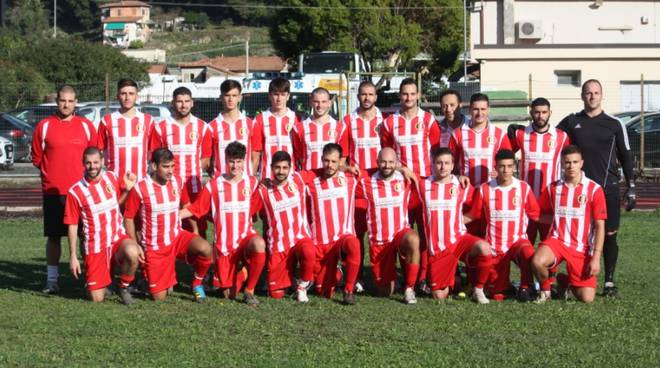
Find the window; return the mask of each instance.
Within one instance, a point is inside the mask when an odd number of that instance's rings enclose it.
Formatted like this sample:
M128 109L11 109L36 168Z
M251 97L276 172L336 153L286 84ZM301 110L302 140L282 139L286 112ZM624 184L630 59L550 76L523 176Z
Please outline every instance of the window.
M121 16L121 12L122 14L121 10L122 9L117 9L117 16Z
M581 70L555 70L554 72L557 81L557 85L562 86L570 86L579 87L581 84Z

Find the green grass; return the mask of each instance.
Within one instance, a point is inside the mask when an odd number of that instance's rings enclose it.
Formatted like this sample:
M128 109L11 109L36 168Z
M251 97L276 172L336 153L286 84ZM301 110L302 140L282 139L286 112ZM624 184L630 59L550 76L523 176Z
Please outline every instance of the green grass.
M660 364L659 307L660 253L657 249L660 232L660 212L625 214L619 239L621 246L618 279L624 298L619 300L598 299L593 305L557 301L541 305L523 305L510 301L481 306L465 301L436 302L422 297L416 306L402 305L399 300L361 296L356 307L345 307L336 300L325 300L312 296L309 305L298 305L291 299L276 301L260 297L262 304L256 308L212 297L208 304L192 304L187 288L182 287L164 303L139 300L134 308L123 307L115 297L102 304L95 305L83 299L82 283L69 278L65 262L61 265L63 293L59 296L45 296L38 293L45 276L43 243L40 219L20 218L0 220L0 357L0 366L258 366L455 366L486 367L515 366L656 367ZM187 271L182 277L185 284L190 276Z

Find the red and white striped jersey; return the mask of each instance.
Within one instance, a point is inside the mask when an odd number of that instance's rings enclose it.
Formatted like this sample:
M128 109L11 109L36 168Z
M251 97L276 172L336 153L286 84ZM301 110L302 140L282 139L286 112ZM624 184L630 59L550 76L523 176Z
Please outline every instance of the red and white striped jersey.
M272 155L276 152L281 150L293 155L293 148L291 136L291 131L298 120L294 112L287 108L286 114L280 117L273 115L268 109L255 117L255 122L252 146L253 150L257 152L262 152L260 165L261 169L261 179L272 178L271 165Z
M454 130L449 147L453 152L457 162L456 167L459 173L466 176L470 179L471 184L477 187L491 179L490 174L495 166L495 155L501 149L511 149L511 145L504 131L489 122L487 126L479 132L474 131L469 124L465 124L459 129Z
M581 182L575 187L570 187L562 179L553 183L542 194L540 202L541 213L554 215L550 236L563 242L566 247L576 252L591 255L593 251L593 231L596 220L607 220L606 202L603 190L597 183L587 178L583 171Z
M301 122L294 124L292 135L293 139L292 142L296 161L300 163L302 170L313 170L323 168L322 155L323 147L329 143L338 143L342 148L344 157L348 155L348 139L346 127L343 121L338 121L331 117L324 123L320 123L313 120L310 117Z
M418 109L418 115L409 120L400 115L399 111L385 119L381 131L382 147L391 147L397 152L400 162L419 176L426 177L432 175L431 150L439 145L440 131L438 124L432 114L421 109Z
M214 225L214 237L216 249L224 255L231 254L239 245L240 241L248 235L256 233L252 225L251 214L251 202L253 195L257 188L258 182L255 177L245 175L236 182L229 181L222 176L217 176L206 184L198 197L187 209L198 218L202 218L210 212L212 216Z
M338 240L341 236L349 234L355 235L354 224L354 209L355 195L358 179L352 175L340 172L335 177L327 178L317 175L313 172L300 172L306 183L306 191L311 204L312 226L313 239L317 245L323 245L330 244Z
M356 197L366 199L368 203L367 210L367 226L371 245L383 245L392 241L397 233L404 229L409 228L408 219L408 206L411 191L408 183L401 173L395 172L389 179L383 179L378 171L371 175L361 177L357 191Z
M381 142L379 130L381 129L383 121L383 117L379 109L376 108L376 116L369 121L363 120L359 115L357 109L350 114L345 116L343 120L348 133L348 155L350 165L355 165L361 170L367 170L377 168L377 156L381 149Z
M173 117L169 117L159 123L155 124L151 136L151 150L153 151L159 148L167 148L174 154L175 170L175 175L182 179L183 182L191 185L192 193L197 193L201 190L202 178L201 158L203 146L210 146L210 136L206 134L207 129L207 125L204 121L191 115L190 120L187 124L179 124Z
M149 176L147 176L135 184L126 201L125 206L124 217L130 219L136 218L139 210L142 224L141 233L141 241L143 246L154 251L164 247L169 247L179 234L181 230L181 223L179 215L181 196L186 194L182 190L182 184L181 179L175 176L164 185L158 183Z
M463 207L471 204L474 190L472 186L463 189L456 176L452 176L451 181L447 183L436 182L433 176L419 181L417 190L419 198L423 206L424 227L428 250L430 255L440 254L453 244L457 243L458 238L466 233L466 228L463 221Z
M123 178L126 172L134 173L139 180L147 175L149 156L149 137L154 121L150 115L136 111L135 116L129 119L123 116L119 111L103 116L98 129L99 131L99 148L105 151L105 164L107 169L115 173L118 178Z
M311 237L306 210L305 193L305 185L301 176L297 173L291 173L285 182L279 185L269 184L261 184L258 189L262 204L268 223L268 230L267 234L269 249L270 252L284 252L293 247L298 240Z
M98 181L89 181L84 178L72 186L67 195L63 223L69 225L77 225L82 221L82 231L85 235L83 242L85 254L96 254L108 248L126 234L123 225L123 221L118 202L120 188L116 176L111 172L103 171Z
M202 153L202 158L207 158L214 157L214 175L216 176L224 174L228 172L225 156L225 150L228 144L236 141L241 143L246 146L245 171L246 175L253 175L256 169L252 167L251 155L252 151L252 135L254 123L250 118L242 114L233 122L226 121L221 113L213 120L208 125L207 133L210 137L211 144Z
M514 152L521 149L521 158L519 162L519 177L531 186L536 197L539 198L544 189L551 183L561 178L561 150L570 143L567 133L550 126L548 131L544 133L536 133L531 125L522 130L517 130L515 140L511 141L511 145Z
M506 253L512 244L521 239L527 239L527 226L530 218L538 220L539 216L539 207L535 197L530 187L526 182L513 178L513 182L507 186L500 186L495 178L481 185L475 195L470 211L470 216L475 219L484 217L486 225L486 235L494 255L500 255Z
M463 126L470 123L470 119L468 116L461 114L461 124L456 128L452 128L449 124L445 118L439 121L440 131L441 131L440 140L440 147L449 147L449 146L454 130L459 129Z

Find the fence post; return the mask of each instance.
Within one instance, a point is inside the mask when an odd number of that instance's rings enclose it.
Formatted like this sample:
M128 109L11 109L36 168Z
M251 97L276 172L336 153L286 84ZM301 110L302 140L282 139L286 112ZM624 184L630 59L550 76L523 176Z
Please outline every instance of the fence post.
M528 75L528 95L529 101L532 101L533 97L532 96L532 75L530 72Z
M645 122L644 111L645 107L644 100L644 74L642 73L640 77L640 99L641 103L640 112L640 171L643 172L645 165L645 137L644 128Z
M109 100L110 96L109 91L109 73L106 73L105 76L104 94L105 100L105 111L108 112L109 112Z

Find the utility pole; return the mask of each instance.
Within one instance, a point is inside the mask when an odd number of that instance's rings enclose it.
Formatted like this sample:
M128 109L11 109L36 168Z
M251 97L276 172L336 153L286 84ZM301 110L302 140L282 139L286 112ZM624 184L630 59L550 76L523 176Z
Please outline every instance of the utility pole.
M463 0L463 25L464 47L463 58L464 80L464 85L468 84L467 83L467 53L468 55L467 46L468 42L467 41L467 0Z
M53 13L54 17L53 30L53 37L56 38L57 36L57 0L54 0L54 4Z
M249 73L249 42L250 36L248 32L245 42L245 76L247 77Z

